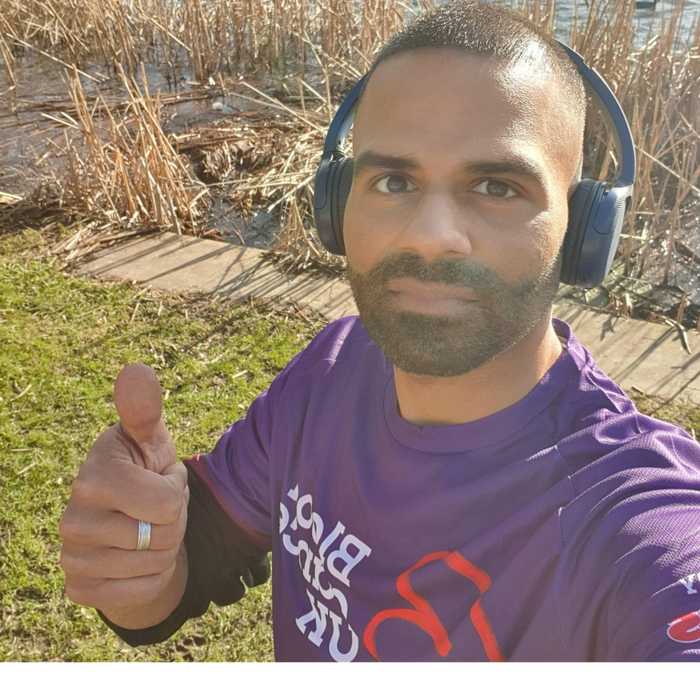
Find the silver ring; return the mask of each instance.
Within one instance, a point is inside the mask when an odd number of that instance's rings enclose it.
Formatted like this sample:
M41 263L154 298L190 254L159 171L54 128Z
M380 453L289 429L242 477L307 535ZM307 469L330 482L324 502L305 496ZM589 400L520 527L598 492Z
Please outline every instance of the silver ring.
M140 520L138 522L138 534L136 550L146 550L150 548L151 530L151 524Z

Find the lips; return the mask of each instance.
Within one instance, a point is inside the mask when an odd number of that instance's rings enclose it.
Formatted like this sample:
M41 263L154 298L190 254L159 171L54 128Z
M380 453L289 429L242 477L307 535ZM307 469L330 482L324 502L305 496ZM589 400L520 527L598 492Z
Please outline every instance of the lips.
M390 292L433 300L450 299L469 301L477 301L476 295L468 289L439 283L425 282L419 282L415 280L407 278L401 278L390 281L387 288Z
M426 283L406 278L393 280L386 286L391 296L400 308L417 313L435 315L448 315L463 312L464 308L477 300L476 296L469 290L463 288L436 283Z

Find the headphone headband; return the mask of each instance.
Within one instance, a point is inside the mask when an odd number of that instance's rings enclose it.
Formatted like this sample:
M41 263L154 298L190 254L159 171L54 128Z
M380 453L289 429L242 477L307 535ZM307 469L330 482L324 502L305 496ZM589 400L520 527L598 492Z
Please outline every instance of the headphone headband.
M588 88L587 92L599 108L611 129L620 160L620 174L614 187L623 187L634 184L636 166L635 151L630 129L627 119L611 89L597 71L586 64L582 56L563 43L557 41L574 63ZM344 145L353 123L360 92L369 75L367 72L353 87L334 116L324 144L323 154L344 155Z
M615 95L602 77L597 71L586 64L582 56L562 42L558 42L574 63L582 76L587 87L589 87L588 93L602 113L611 130L620 159L620 173L614 187L624 187L633 185L635 179L636 165L636 158L633 140L627 119Z

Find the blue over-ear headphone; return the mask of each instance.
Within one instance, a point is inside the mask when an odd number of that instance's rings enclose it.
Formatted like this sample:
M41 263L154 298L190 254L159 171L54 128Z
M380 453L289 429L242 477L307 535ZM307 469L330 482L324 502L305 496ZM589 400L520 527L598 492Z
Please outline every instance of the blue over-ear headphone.
M590 95L605 117L614 139L620 161L620 174L612 188L608 189L606 183L583 178L569 200L569 220L562 251L561 282L591 288L601 283L609 272L617 247L625 213L631 199L635 174L635 152L629 125L618 101L601 76L587 65L579 54L559 42L573 61L583 78ZM353 175L353 159L344 155L345 142L353 122L361 87L367 78L367 73L354 86L339 108L329 128L314 184L314 219L318 234L325 248L331 253L344 255L343 220L346 202L351 188Z

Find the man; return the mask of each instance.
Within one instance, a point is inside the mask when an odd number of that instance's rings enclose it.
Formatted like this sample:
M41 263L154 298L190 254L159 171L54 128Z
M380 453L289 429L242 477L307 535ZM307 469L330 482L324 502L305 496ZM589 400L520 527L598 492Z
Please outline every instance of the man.
M143 365L128 365L115 381L115 403L121 419L97 440L76 478L61 528L67 596L98 609L109 626L131 644L159 642L213 603L228 605L268 577L267 552L272 551L275 651L277 660L699 660L700 648L700 446L680 429L640 414L623 391L605 376L565 323L551 318L570 197L580 177L585 100L582 81L564 53L535 27L494 4L453 2L427 13L392 39L375 61L354 123L354 177L342 224L351 285L361 315L330 323L283 371L219 441L212 453L178 463L172 440L161 418L160 387L154 373Z

